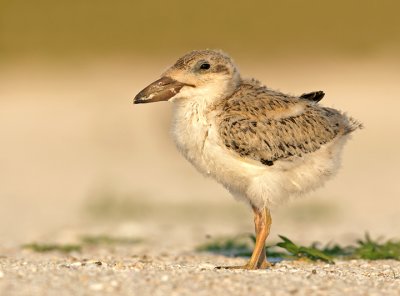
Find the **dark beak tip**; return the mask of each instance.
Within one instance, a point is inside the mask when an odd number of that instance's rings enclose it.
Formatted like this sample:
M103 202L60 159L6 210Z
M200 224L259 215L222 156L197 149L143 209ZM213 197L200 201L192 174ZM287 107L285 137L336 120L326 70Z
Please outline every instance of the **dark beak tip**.
M143 100L141 95L139 94L135 96L133 100L133 104L139 104L144 102L144 100Z

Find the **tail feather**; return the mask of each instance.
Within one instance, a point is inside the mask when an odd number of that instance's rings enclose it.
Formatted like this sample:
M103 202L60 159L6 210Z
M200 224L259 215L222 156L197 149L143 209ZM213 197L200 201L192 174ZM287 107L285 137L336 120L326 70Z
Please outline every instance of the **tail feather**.
M351 117L347 117L347 125L346 125L344 133L347 134L349 134L354 131L358 129L363 129L364 127L362 123Z
M345 135L350 133L358 129L362 129L363 128L363 124L358 121L345 113L335 109L327 107L324 107L325 114L329 120L332 127L335 126L338 132Z

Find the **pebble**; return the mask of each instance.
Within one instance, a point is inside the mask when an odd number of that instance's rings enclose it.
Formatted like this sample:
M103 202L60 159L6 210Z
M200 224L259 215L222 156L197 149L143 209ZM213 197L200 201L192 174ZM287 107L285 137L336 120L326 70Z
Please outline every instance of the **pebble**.
M94 265L101 266L103 263L101 261L95 260L89 260L85 261L86 265Z
M215 265L207 263L202 263L198 265L197 268L197 269L204 270L210 270L215 268Z
M74 262L68 265L71 267L76 267L74 268L82 266L82 262Z
M90 289L94 291L99 291L103 290L104 286L102 283L94 283L90 285L89 288Z

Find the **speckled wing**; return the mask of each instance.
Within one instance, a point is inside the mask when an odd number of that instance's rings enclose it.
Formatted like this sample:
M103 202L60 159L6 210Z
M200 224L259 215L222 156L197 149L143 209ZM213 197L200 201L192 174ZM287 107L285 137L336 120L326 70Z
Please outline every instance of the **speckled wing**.
M338 111L330 108L323 108L315 103L301 98L288 96L262 86L249 84L243 85L226 101L221 105L218 119L219 133L227 148L234 151L244 158L249 158L260 162L266 165L273 165L274 161L299 157L317 150L323 145L333 140L337 135L348 133L357 128L358 124Z

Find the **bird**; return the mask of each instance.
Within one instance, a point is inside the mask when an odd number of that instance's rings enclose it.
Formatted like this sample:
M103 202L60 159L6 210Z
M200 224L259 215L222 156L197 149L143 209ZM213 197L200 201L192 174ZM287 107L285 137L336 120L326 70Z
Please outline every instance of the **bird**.
M266 257L265 246L272 222L271 209L295 196L302 195L321 186L338 171L342 148L352 132L363 127L361 123L338 110L322 106L318 102L325 96L322 90L295 96L271 89L254 78L242 78L238 68L232 58L221 50L192 50L181 57L161 75L161 78L147 86L134 97L133 104L167 101L173 104L172 134L176 145L181 154L202 174L212 178L222 185L236 198L245 202L253 210L256 239L253 251L247 263L242 266L223 266L230 269L265 269L271 266Z

